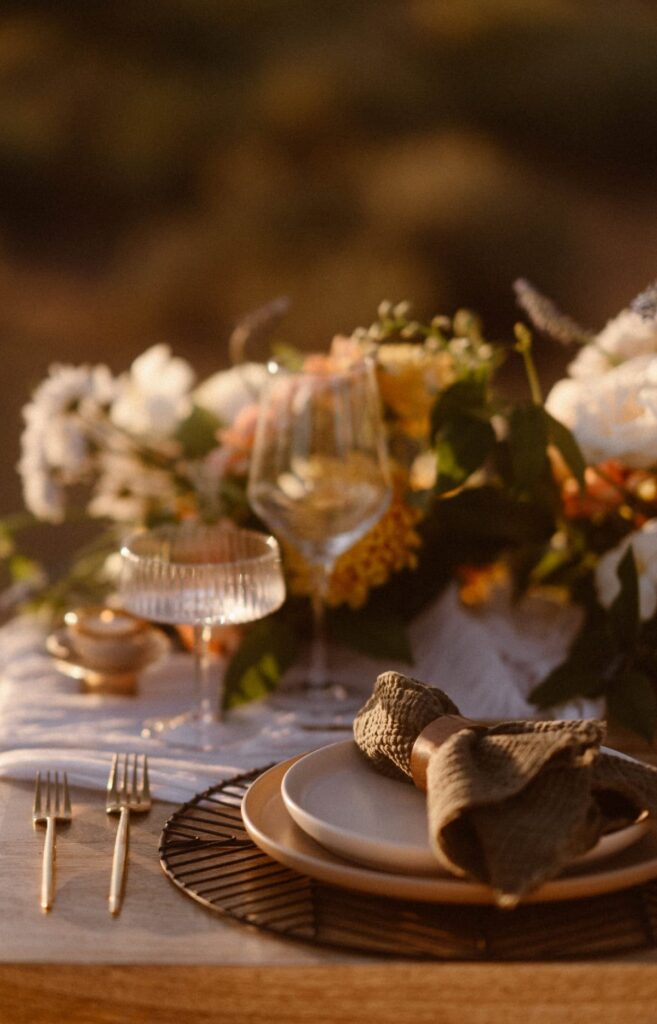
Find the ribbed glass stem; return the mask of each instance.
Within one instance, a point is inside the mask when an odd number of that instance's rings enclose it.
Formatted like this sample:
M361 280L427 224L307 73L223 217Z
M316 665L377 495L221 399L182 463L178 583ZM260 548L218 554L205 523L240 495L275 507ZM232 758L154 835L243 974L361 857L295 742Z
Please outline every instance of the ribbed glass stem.
M203 723L212 723L221 719L222 693L222 674L216 660L211 652L212 628L210 624L199 623L194 626L194 650L195 704L199 721Z

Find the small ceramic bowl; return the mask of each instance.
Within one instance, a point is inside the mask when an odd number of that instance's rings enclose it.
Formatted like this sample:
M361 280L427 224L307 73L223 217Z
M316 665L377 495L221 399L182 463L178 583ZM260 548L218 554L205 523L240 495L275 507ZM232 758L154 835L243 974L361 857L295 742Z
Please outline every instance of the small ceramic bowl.
M151 644L151 625L146 621L135 617L124 611L102 607L86 607L69 611L65 616L65 631L67 640L74 655L87 666L102 672L127 672L137 670L152 657Z

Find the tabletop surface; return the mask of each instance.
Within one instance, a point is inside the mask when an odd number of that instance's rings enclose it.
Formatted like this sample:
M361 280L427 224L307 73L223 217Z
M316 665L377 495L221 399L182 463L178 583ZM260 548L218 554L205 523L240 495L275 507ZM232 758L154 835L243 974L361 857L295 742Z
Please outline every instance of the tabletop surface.
M116 820L105 815L103 791L73 787L73 822L58 832L56 900L49 915L39 909L39 886L44 833L31 824L32 782L0 780L0 1024L123 1024L127 1021L183 1024L213 1021L259 1024L347 1024L352 1021L372 1021L376 1024L480 1024L503 1021L507 1024L600 1024L604 1021L651 1021L657 1018L657 950L645 950L603 960L546 963L422 962L356 954L274 936L221 917L180 892L164 875L157 860L161 829L176 805L156 802L148 815L132 821L127 889L121 915L110 917L107 900ZM5 750L25 731L34 740L33 707L11 720L5 704ZM608 743L652 759L655 752L638 749L626 734ZM89 702L84 723L91 743L99 705ZM43 659L35 661L29 655L25 670L34 690L34 672L43 669ZM60 712L60 747L67 750L67 720ZM25 680L19 672L12 681L13 693L20 693ZM57 690L67 708L73 698L59 686ZM43 711L43 694L39 690L32 698Z
M105 815L102 793L73 789L73 824L60 828L57 850L57 894L52 912L42 913L38 900L43 831L31 823L32 786L26 782L0 781L0 1022L90 1021L205 1021L311 1021L444 1021L449 1022L524 1021L652 1021L657 998L657 950L645 950L614 958L566 963L437 963L407 962L349 953L272 936L221 917L182 894L162 873L157 852L161 828L174 807L156 802L149 814L132 820L127 888L122 913L114 918L108 913L107 896L116 819ZM437 1004L442 1016L433 1016Z

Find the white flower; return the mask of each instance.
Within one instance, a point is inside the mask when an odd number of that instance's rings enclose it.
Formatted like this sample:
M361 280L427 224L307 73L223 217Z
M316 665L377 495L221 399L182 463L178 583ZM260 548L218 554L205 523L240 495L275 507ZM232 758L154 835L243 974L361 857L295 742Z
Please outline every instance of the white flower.
M657 354L657 320L647 319L630 309L625 309L608 323L592 342L583 347L568 369L570 376L577 379L604 373L616 366L641 355Z
M556 384L548 396L546 406L550 413L572 430L588 463L596 464L611 459L619 460L630 468L648 468L657 464L657 355L644 355L630 359L600 376L577 380L563 379Z
M56 523L63 521L65 514L65 500L64 489L52 477L46 465L31 464L26 460L20 460L19 469L23 479L23 495L26 507L39 519Z
M65 511L65 487L80 482L89 472L92 461L91 439L97 424L104 417L115 392L115 381L106 367L52 365L48 376L35 391L31 401L22 409L26 425L21 440L21 455L18 466L22 481L26 506L40 519L62 521Z
M596 568L595 581L598 598L604 607L609 608L621 590L617 573L618 565L631 545L637 569L639 590L639 608L641 621L651 619L657 609L657 519L651 519L638 530L624 538L621 543L601 557Z
M110 418L114 424L134 436L153 442L169 438L180 424L192 411L191 389L194 382L194 373L191 367L185 360L171 356L171 348L163 343L150 348L134 361L128 374L120 379L120 392L110 409Z
M99 455L100 472L94 488L94 493L88 505L88 512L92 517L106 518L119 522L142 522L151 511L175 512L177 494L172 474L166 470L144 465L139 459L128 453L104 452Z
M244 363L225 371L219 371L202 383L194 392L194 401L200 406L213 413L223 425L231 424L242 409L246 406L257 401L264 385L269 376L267 369L262 363Z
M609 356L592 342L582 347L576 357L568 366L568 373L570 378L580 380L601 375L613 368L613 363Z

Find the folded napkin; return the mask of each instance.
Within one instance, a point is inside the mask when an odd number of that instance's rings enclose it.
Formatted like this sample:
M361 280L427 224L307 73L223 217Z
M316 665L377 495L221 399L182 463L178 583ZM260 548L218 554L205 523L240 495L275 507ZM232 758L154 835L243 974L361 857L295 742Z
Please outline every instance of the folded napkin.
M498 905L510 908L542 882L557 875L565 865L594 846L603 834L636 820L643 811L657 815L657 769L601 751L605 723L597 721L514 721L485 726L460 718L458 708L445 693L394 671L378 676L372 695L354 720L354 739L375 769L426 788L429 839L437 861L454 874L491 885Z

